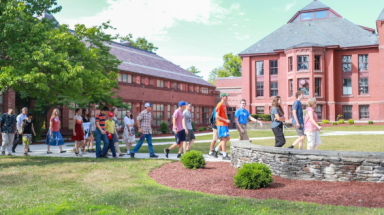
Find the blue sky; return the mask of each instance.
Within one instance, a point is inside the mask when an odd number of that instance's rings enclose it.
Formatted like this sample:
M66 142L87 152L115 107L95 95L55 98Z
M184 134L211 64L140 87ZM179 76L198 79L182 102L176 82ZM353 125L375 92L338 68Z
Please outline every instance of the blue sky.
M72 29L77 22L88 26L97 25L109 20L117 30L109 33L124 35L132 33L134 37L145 37L159 48L157 54L184 68L194 65L202 71L204 78L207 78L210 71L215 68L222 65L222 55L232 52L236 54L247 48L286 23L299 10L309 4L313 0L272 0L268 1L256 0L240 0L234 1L224 0L105 0L57 0L58 4L63 7L62 11L54 15L61 24L68 24ZM361 0L322 0L321 2L330 7L344 17L356 24L376 29L375 21L384 7L384 0L371 0L362 2Z

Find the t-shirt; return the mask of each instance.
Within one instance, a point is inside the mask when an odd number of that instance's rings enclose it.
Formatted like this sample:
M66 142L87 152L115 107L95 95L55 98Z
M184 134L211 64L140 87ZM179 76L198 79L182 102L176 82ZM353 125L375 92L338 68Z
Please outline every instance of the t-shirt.
M275 114L279 114L278 109L275 107L274 106L271 112L271 116L272 120L271 127L272 128L278 127L282 122L280 121L276 121L275 118ZM282 117L282 115L278 115L281 117Z
M190 130L194 129L192 127L192 117L190 111L185 110L183 113L183 116L185 120L187 129Z
M103 116L101 112L100 114L96 115L96 123L99 122L100 128L104 130L105 128L105 124L106 118L104 114Z
M50 121L52 124L52 130L53 132L57 132L59 131L60 121L59 117L51 117Z
M173 126L173 130L176 130L176 127L177 127L177 131L180 131L184 129L182 125L183 115L182 111L179 109L178 109L174 112L173 117L174 118L176 118L176 126L174 124Z
M24 119L23 122L24 123L23 130L23 134L32 134L32 122L33 124L32 120L30 121L27 120L29 119Z
M237 117L240 124L247 124L248 120L248 118L250 115L248 111L245 109L242 108L238 109L235 113L235 117Z
M105 121L105 127L106 131L107 131L112 134L114 134L115 124L116 123L112 120L109 120L109 119Z
M293 110L296 110L297 118L300 124L301 124L305 123L303 121L303 111L301 102L298 100L296 100L293 105ZM293 120L292 118L292 124L296 124L296 121L294 117L292 115Z
M124 127L128 125L127 124L131 127L133 127L134 123L134 120L129 118L130 117L125 116L127 117L124 117Z
M216 108L216 113L218 113L221 118L226 119L227 119L227 113L226 106L221 102L219 102ZM227 125L229 124L224 121L217 119L216 120L216 126L229 126Z

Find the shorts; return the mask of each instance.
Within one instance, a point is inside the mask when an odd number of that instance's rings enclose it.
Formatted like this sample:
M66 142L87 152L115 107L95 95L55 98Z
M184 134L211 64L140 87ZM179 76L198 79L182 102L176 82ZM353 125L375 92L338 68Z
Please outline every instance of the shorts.
M239 140L249 140L249 138L247 132L247 125L245 124L240 124L241 127L244 131L244 133L241 133L239 126L237 129L239 133Z
M214 141L218 141L219 139L218 134L218 130L214 128L212 128L213 130L213 139Z
M112 134L113 143L119 142L119 139L118 139L116 134L114 134L116 133Z
M23 145L30 145L32 142L32 134L23 134L22 137L22 141Z
M229 131L228 126L217 126L218 134L220 139L224 137L229 137Z
M181 142L186 141L186 134L184 129L182 130L177 132L176 137L176 143L179 145Z
M194 131L192 129L188 129L188 134L186 134L186 141L188 141L188 142L195 139Z
M294 126L296 130L298 136L305 136L304 131L304 125L302 124L300 124L300 128L298 128L296 123L295 122Z
M319 131L314 131L316 132L306 132L308 141L307 142L307 146L313 147L314 146L322 143L321 139L320 138Z

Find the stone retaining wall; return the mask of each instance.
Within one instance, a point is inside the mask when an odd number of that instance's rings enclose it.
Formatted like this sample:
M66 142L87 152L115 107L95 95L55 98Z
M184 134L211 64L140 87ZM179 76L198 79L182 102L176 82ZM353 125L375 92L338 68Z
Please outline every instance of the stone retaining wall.
M295 179L330 181L360 181L379 182L384 183L384 153L364 152L319 151L290 149L261 146L252 144L247 141L240 141L236 140L231 142L231 165L238 168L245 163L261 162L269 166L274 175L286 178Z

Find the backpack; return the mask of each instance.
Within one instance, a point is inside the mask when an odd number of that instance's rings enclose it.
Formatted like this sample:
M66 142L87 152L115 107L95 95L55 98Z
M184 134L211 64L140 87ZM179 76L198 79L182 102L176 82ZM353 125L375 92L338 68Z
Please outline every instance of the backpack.
M213 110L213 111L210 118L209 119L209 123L213 126L211 127L216 127L215 123L216 125L216 106Z

